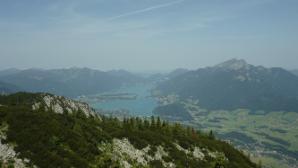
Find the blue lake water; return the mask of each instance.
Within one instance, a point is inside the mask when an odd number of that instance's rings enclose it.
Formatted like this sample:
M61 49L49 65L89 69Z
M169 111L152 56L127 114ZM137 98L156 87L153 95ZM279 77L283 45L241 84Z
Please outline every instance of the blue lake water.
M150 96L150 91L153 87L153 85L151 84L140 84L136 85L127 87L122 87L121 89L113 91L114 92L107 92L110 93L129 93L136 94L137 98L133 100L119 100L121 99L114 100L110 100L103 102L95 102L89 104L95 109L112 110L125 109L129 110L129 113L134 116L151 116L152 114L153 109L157 106L157 102L151 97Z

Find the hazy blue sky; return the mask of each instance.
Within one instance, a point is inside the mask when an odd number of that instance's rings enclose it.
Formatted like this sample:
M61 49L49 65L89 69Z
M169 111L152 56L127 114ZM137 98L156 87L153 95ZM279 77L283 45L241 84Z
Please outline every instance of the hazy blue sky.
M0 0L0 69L12 67L23 68L35 67L44 68L56 68L77 66L94 68L103 70L124 68L130 70L166 70L181 67L194 69L215 64L231 58L242 58L253 64L269 66L281 66L287 68L298 68L298 0Z

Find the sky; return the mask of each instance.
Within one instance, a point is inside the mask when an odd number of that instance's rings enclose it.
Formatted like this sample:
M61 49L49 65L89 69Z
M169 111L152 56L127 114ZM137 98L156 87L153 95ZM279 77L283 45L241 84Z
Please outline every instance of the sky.
M86 67L103 70L124 69L133 71L158 70L169 70L177 68L195 69L207 66L211 66L232 58L244 59L251 64L262 65L269 67L283 67L289 69L298 69L298 0L292 0L25 0L0 0L0 69L13 68L42 68L46 69L76 67Z

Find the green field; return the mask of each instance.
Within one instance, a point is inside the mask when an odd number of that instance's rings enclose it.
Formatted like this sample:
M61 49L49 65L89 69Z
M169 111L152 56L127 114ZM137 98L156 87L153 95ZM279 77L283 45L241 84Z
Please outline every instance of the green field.
M251 159L257 162L261 161L264 166L277 168L284 167L297 167L298 163L297 159L298 157L298 112L274 112L266 113L262 111L252 111L245 109L240 109L232 111L219 110L217 111L211 111L201 108L195 103L189 100L184 102L183 102L193 118L191 121L184 121L186 124L191 125L204 131L208 131L213 130L217 135L217 137L227 140L234 144L238 148L249 153Z

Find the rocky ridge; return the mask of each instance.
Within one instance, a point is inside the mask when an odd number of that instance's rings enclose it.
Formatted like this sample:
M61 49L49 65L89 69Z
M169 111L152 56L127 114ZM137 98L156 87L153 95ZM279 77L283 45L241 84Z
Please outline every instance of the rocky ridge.
M62 114L65 112L72 114L74 112L80 111L84 113L87 117L92 116L97 116L94 109L93 109L86 103L81 102L73 100L60 96L53 95L49 94L42 94L41 97L41 99L36 102L32 105L32 109L34 110L38 110L39 108L44 107L46 111L50 110L56 112L54 113Z

